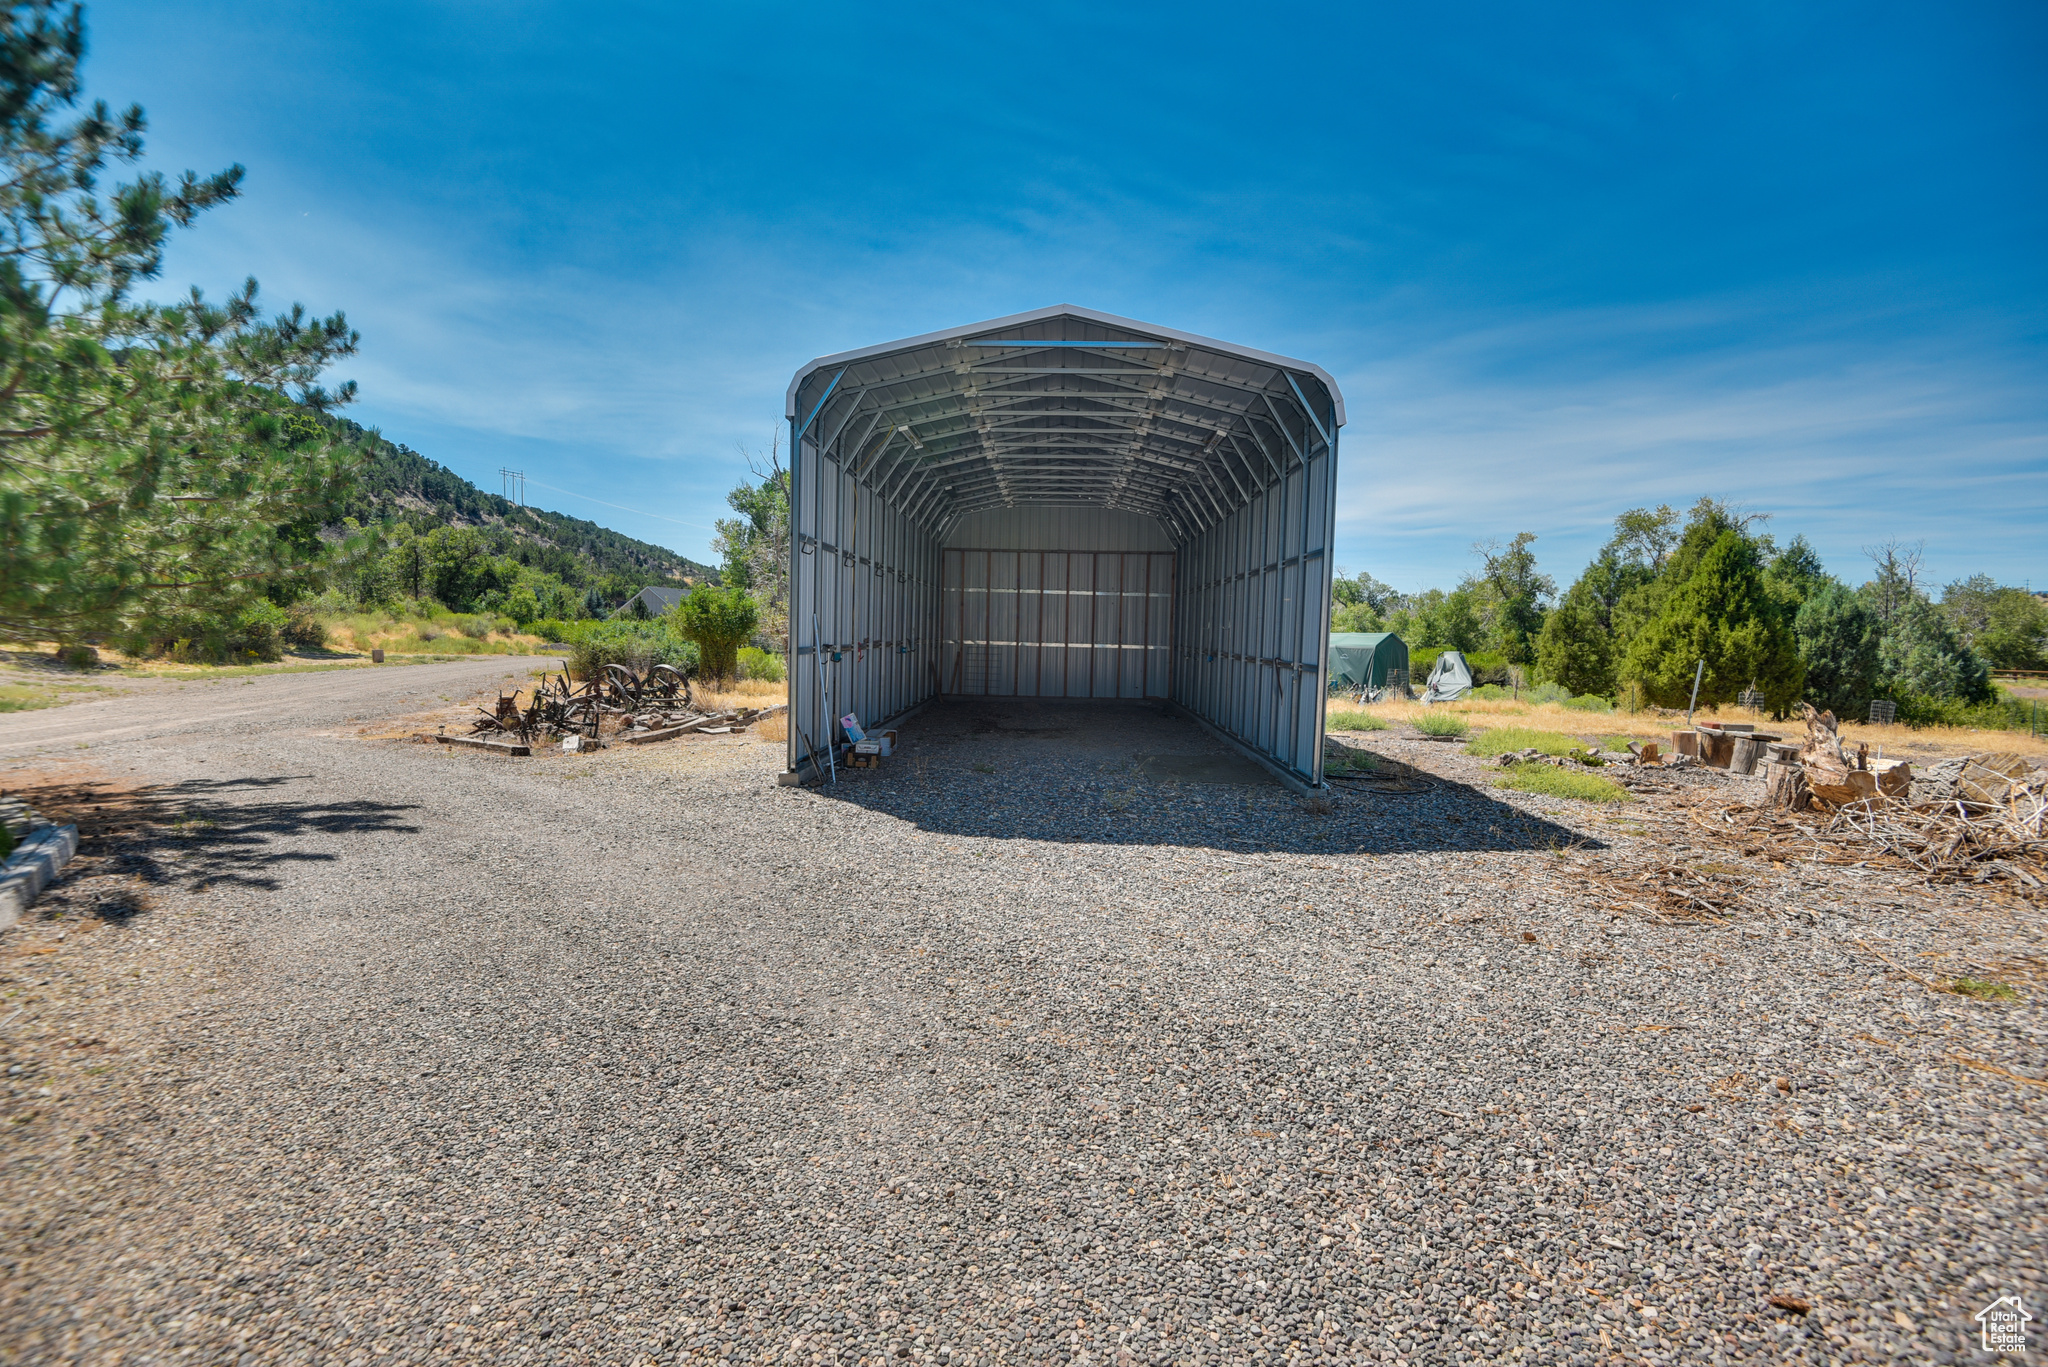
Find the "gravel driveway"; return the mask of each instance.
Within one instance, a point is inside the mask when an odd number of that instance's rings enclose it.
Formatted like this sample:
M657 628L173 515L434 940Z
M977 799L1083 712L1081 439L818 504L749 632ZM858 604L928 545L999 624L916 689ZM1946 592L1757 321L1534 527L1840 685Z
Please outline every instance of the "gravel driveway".
M1656 796L1618 811L1500 792L1458 748L1377 734L1362 743L1435 779L1411 792L1347 795L1325 814L1243 772L1197 730L1144 708L935 708L908 724L896 759L823 790L774 787L782 750L744 735L521 761L373 737L375 699L335 695L247 718L22 760L0 785L37 785L89 819L86 852L36 920L0 936L9 1122L0 1136L0 1359L11 1363L1276 1362L1942 1362L1975 1360L1975 1311L2008 1291L2044 1317L2044 1125L2043 945L2039 914L1988 895L1931 891L1874 870L1779 871L1788 901L1702 925L1664 926L1624 910L1584 860L1666 858L1678 816ZM2016 1002L1939 995L1885 962L1934 978L1960 964L2016 987Z

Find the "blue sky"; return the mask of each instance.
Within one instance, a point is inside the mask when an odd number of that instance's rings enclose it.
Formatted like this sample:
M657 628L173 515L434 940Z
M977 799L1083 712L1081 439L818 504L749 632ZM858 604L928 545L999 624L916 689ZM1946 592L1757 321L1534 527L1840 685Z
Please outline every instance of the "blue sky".
M464 3L220 4L111 0L92 6L88 93L150 112L152 163L169 170L248 166L246 197L180 237L162 287L223 289L254 273L272 303L345 310L364 336L357 417L487 487L504 464L527 470L532 499L704 558L723 495L775 433L788 376L812 356L1053 303L1073 302L1320 362L1346 389L1338 562L1409 589L1450 583L1473 567L1472 542L1531 529L1544 567L1568 584L1624 508L1715 495L1772 514L1780 538L1804 531L1838 574L1860 579L1862 545L1924 538L1937 581L1979 571L2048 587L2048 11L2036 4L1618 6L850 6Z

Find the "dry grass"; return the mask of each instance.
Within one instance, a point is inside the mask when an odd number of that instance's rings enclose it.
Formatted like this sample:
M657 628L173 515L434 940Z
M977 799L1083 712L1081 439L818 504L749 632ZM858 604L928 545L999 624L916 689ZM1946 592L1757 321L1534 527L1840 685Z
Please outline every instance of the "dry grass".
M1550 731L1577 738L1595 738L1605 743L1624 737L1669 743L1672 731L1684 728L1684 716L1668 717L1649 712L1632 715L1625 712L1595 713L1574 710L1557 704L1536 705L1508 699L1472 699L1425 708L1415 702L1398 701L1364 706L1333 697L1328 704L1331 718L1360 712L1389 723L1412 724L1427 712L1447 712L1462 716L1476 732L1509 726ZM1858 743L1867 743L1874 754L1881 749L1889 756L1925 759L1986 751L2005 751L2048 757L2048 737L2031 737L2022 732L1988 731L1965 728L1929 728L1913 731L1903 726L1879 727L1846 722L1839 728L1842 739L1852 751ZM1776 723L1744 708L1700 709L1695 719L1743 722L1792 739L1804 735L1797 722Z
M480 627L491 619L489 614L453 614L434 620L404 618L380 613L359 613L322 618L328 634L327 650L364 653L380 647L390 654L545 654L545 642L537 636Z
M752 729L757 737L766 742L782 743L788 738L787 713L777 713L758 722Z
M721 689L715 689L707 682L692 684L692 695L698 708L709 711L770 706L787 698L787 683L742 679L730 681Z

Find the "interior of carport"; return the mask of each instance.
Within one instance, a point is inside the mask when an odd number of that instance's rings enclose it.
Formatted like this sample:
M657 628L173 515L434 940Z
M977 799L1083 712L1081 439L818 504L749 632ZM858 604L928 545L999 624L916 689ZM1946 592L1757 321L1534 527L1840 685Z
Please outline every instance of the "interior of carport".
M1293 788L1321 786L1337 436L1345 415L1335 380L1307 362L1072 306L1060 306L822 357L799 370L788 390L792 484L788 769L793 779L832 768L826 749L846 741L840 718L882 728L939 698L986 700L1015 710L1094 703L1149 703L1189 718Z

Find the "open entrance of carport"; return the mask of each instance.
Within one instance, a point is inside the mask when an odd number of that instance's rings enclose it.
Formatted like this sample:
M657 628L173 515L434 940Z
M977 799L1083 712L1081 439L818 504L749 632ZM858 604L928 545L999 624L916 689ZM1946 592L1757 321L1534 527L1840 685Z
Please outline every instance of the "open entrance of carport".
M799 776L846 739L841 718L882 726L935 699L1153 701L1198 723L1294 788L1321 786L1337 439L1345 411L1334 379L1310 363L1068 305L822 357L799 371L788 388L792 489L789 773Z

